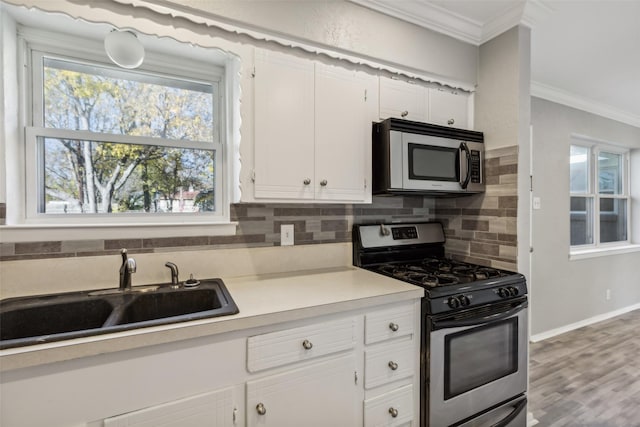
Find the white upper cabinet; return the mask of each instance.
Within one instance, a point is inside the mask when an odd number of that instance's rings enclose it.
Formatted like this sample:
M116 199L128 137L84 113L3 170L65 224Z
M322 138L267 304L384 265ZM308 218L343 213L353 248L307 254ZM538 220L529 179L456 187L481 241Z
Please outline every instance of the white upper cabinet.
M255 197L314 199L312 181L314 177L314 63L297 57L256 49L255 69Z
M414 83L384 77L380 77L379 92L379 119L385 119L390 117L423 122L427 122L445 126L467 129L472 129L473 125L472 111L473 97L468 93L448 88L430 88Z
M255 191L254 198L289 201L313 200L320 201L366 202L371 200L370 182L371 168L370 151L372 122L377 119L377 77L367 74L274 52L257 50L255 61Z
M400 80L392 79L384 77L380 77L379 87L380 119L385 119L390 117L423 122L428 120L427 106L428 92L426 87Z
M431 88L429 91L429 122L445 126L468 129L472 129L469 113L471 99L467 93L449 89Z
M320 64L316 64L315 97L316 101L315 114L315 178L316 199L321 200L346 201L364 201L371 198L367 187L370 181L371 169L371 139L372 123L377 117L377 78L362 72L352 71L337 67Z

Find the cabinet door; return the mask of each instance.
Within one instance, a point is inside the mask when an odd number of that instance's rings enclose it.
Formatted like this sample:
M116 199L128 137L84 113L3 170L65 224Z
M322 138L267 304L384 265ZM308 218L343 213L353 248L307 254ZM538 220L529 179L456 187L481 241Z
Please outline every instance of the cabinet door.
M470 128L468 121L469 115L469 95L454 90L440 89L430 89L429 98L429 121L436 124L466 129Z
M376 88L377 78L368 74L322 64L316 64L315 95L316 102L315 117L315 197L319 200L352 201L363 202L370 198L370 185L370 154L372 122L376 119L377 92Z
M255 63L255 198L279 198L312 199L314 195L314 186L312 181L314 177L314 62L296 57L263 50L256 50Z
M351 353L337 358L280 374L253 381L247 382L247 426L301 427L354 426L361 422L358 417L360 397L354 378L355 369L355 355Z
M104 427L154 427L158 426L169 427L225 427L233 425L237 421L239 405L234 405L234 398L233 387L222 390L191 397L143 409L109 418L104 420Z
M380 119L385 119L391 117L424 122L428 120L427 107L427 88L416 84L409 83L404 81L380 77L379 114Z

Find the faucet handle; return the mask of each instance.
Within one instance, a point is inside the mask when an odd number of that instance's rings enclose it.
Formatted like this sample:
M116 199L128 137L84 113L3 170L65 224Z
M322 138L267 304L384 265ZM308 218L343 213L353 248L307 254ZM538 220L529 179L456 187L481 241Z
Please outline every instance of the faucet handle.
M128 258L127 261L127 271L130 273L135 273L137 269L136 263L134 259L132 258Z

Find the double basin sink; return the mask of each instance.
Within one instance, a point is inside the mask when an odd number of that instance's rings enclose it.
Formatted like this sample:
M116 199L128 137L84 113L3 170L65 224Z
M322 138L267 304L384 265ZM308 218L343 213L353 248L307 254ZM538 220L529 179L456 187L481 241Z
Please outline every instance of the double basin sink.
M236 314L239 310L221 279L205 279L194 287L176 287L168 284L134 287L123 291L116 289L66 293L26 297L12 298L0 301L0 349L16 347L120 331L144 327Z

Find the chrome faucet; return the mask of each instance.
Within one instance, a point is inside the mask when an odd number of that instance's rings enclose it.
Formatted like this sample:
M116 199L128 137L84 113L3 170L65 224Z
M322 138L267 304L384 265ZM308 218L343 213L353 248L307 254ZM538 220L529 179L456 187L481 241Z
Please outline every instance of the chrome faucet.
M131 278L131 274L136 273L136 263L134 259L127 256L127 250L123 248L121 251L122 260L122 264L119 271L120 276L119 279L119 290L121 291L130 290L132 282Z
M165 266L169 268L171 272L171 278L172 288L177 288L180 286L178 274L178 269L177 265L171 262L167 262L166 261Z

